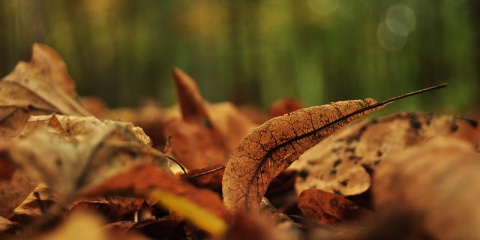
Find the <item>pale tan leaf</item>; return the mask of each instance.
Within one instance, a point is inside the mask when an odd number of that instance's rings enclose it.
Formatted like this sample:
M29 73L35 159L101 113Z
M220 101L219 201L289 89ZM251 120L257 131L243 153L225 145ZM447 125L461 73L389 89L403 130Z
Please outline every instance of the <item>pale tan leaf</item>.
M43 44L34 44L32 57L30 62L20 62L11 73L3 78L0 82L0 139L8 140L17 135L19 131L29 116L54 113L58 113L81 116L87 116L91 114L79 103L77 95L75 91L75 85L73 81L69 76L64 62L54 50Z
M157 154L149 145L150 141L140 128L136 127L129 123L119 122L106 120L102 121L92 117L83 117L56 115L32 117L22 132L22 136L1 149L12 160L28 172L30 177L43 180L50 186L62 193L72 193L85 186L101 181L127 166L147 162L154 162L166 169L168 168L165 158L161 154Z
M383 117L366 120L352 124L340 130L327 139L321 142L304 153L291 167L298 172L295 188L298 194L307 189L313 188L335 193L346 196L359 194L364 192L370 187L371 179L367 170L374 170L390 152L403 149L421 143L434 136L451 134L459 128L457 122L464 122L464 120L446 115L437 115L421 113L398 113ZM473 130L472 126L461 125L465 128Z

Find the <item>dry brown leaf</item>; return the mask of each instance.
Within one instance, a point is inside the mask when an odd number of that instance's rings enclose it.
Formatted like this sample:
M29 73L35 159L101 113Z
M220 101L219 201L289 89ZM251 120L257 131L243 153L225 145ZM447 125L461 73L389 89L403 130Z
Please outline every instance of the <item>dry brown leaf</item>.
M14 141L4 144L0 149L16 163L28 172L29 176L33 179L40 179L63 194L72 194L78 189L93 183L98 182L124 168L129 165L147 162L155 162L167 170L167 163L163 155L155 154L152 148L148 145L150 141L140 128L136 127L129 123L110 121L102 121L92 117L81 117L57 115L31 117L22 132L22 136Z
M29 116L54 113L58 113L81 116L87 116L91 114L79 103L73 80L69 76L65 64L59 55L52 49L45 45L37 43L33 45L33 53L30 62L20 62L11 73L3 78L0 83L0 138L5 140L16 136Z
M341 196L328 192L316 189L306 189L298 196L298 205L305 216L313 218L319 223L326 225L334 225L342 223L351 222L368 216L372 213L370 211L359 206L355 203Z
M443 84L396 97L382 102L369 98L361 100L340 101L325 105L301 109L283 116L274 118L257 128L244 139L232 153L226 167L222 183L222 190L225 204L227 208L253 212L258 211L258 205L272 179L282 172L305 151L324 139L337 130L352 121L402 98L447 86Z
M333 132L349 122L374 110L358 111L366 106L377 106L375 100L371 99L343 101L321 106L303 109L291 113L281 117L273 118L254 130L251 134L247 136L233 152L227 164L223 179L222 188L225 205L229 208L255 212L271 180L284 170L306 150L325 138Z
M438 115L419 113L397 113L383 117L367 120L350 125L340 130L327 139L321 142L304 153L292 166L298 173L295 186L297 194L307 189L314 188L347 196L363 193L370 187L371 179L367 170L374 170L390 152L403 149L422 142L434 136L450 134L458 129L457 123L465 121L446 115ZM472 126L463 125L462 128L473 130Z
M178 69L174 69L173 72L182 115L182 119L173 119L168 122L165 127L165 138L172 136L172 151L177 160L183 164L186 168L191 170L210 167L219 164L225 164L231 151L249 131L253 129L256 125L249 119L238 111L232 103L222 103L210 105L203 100L194 81L187 75Z
M177 179L171 174L151 164L144 164L131 167L119 173L104 181L99 185L90 187L83 192L83 196L97 196L111 194L116 194L141 196L148 197L152 188L158 188L184 198L200 206L224 220L229 221L229 214L224 207L222 202L217 194L205 189L198 189L188 184Z
M480 197L480 189L477 183L480 182L480 155L470 143L450 137L440 136L422 144L390 154L375 172L372 185L374 203L378 211L395 210L412 212L410 221L418 221L417 228L423 228L435 239L480 239L480 209L477 204Z

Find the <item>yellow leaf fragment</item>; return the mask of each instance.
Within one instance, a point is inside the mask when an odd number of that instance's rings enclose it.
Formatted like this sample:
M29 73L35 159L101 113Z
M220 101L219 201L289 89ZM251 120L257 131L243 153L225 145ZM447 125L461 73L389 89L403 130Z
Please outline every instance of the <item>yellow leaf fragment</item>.
M226 232L227 228L227 223L222 219L202 208L193 202L189 201L186 199L172 194L167 191L158 188L150 191L150 197L153 199L158 201L160 205L181 215L186 219L198 227L205 230L215 237L222 236Z

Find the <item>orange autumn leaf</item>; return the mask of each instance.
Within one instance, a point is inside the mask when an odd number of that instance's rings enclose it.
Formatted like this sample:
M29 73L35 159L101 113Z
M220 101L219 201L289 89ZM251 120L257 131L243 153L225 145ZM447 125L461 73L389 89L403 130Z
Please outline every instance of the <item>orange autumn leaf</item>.
M176 159L184 165L187 169L191 170L205 168L220 164L225 164L231 151L250 130L257 126L250 119L240 113L233 104L225 103L209 104L203 100L193 79L179 69L175 68L173 74L181 111L182 115L182 119L173 119L166 123L164 132L166 137L171 136L172 148L172 152Z
M133 166L115 175L96 185L82 191L82 196L96 196L116 194L149 197L151 189L158 188L193 202L204 209L224 220L228 221L230 217L218 195L209 190L196 188L193 186L178 179L173 175L151 164L143 164L141 165Z
M250 133L237 147L232 153L226 167L222 183L222 189L225 205L230 209L254 212L258 211L258 206L272 179L282 172L304 152L337 130L354 120L383 107L399 99L446 86L443 84L390 99L383 102L378 102L373 99L341 101L325 105L301 109L285 115L271 119Z

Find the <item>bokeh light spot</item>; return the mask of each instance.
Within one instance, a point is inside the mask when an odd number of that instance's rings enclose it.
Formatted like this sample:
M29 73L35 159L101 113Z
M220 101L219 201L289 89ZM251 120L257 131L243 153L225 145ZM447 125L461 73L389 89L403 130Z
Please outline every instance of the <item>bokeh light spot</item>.
M389 29L393 32L399 35L407 35L415 29L416 22L416 18L414 13L412 9L408 6L403 4L398 4L400 5L395 5L390 7L387 12L386 17L386 23Z

